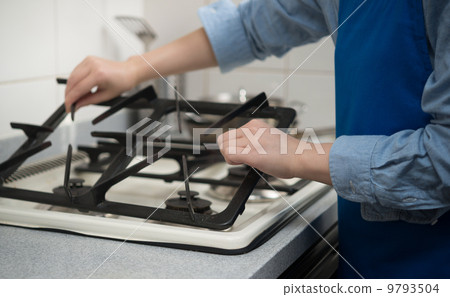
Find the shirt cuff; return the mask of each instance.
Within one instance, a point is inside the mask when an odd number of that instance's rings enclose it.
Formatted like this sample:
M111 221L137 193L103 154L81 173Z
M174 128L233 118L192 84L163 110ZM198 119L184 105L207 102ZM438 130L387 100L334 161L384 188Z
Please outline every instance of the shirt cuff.
M329 164L332 183L338 195L350 201L362 203L377 203L372 183L371 166L372 153L376 144L384 136L340 136L334 143L330 152L330 159Z
M238 66L249 63L255 59L251 49L250 43L247 39L245 31L238 8L229 0L222 0L207 6L202 7L198 10L198 14L211 44L220 68L222 72L227 72Z

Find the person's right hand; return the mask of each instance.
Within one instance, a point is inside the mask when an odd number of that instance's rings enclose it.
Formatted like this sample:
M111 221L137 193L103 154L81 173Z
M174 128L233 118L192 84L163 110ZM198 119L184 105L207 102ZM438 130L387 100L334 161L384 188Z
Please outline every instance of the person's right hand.
M69 112L72 104L76 103L76 109L91 104L103 102L113 98L134 87L138 83L133 72L133 63L136 63L130 59L125 62L117 62L95 57L89 56L82 61L72 72L68 79L65 94L65 102L66 112ZM95 93L90 92L94 87L98 87Z

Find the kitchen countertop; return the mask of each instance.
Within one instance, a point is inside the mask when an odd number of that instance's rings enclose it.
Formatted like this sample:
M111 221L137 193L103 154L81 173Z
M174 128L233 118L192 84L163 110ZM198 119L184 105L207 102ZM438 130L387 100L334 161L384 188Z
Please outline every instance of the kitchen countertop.
M86 278L90 276L94 278L247 278L276 278L316 241L320 238L299 215L268 241L258 248L246 254L229 256L159 247L141 244L55 232L0 225L0 278ZM336 195L335 191L331 191L301 214L320 232L324 232L337 221Z

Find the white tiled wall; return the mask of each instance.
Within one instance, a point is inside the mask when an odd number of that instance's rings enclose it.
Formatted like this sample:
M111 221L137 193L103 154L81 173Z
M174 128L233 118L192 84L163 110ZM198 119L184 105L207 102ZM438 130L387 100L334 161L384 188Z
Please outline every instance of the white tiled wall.
M0 138L7 138L21 133L9 129L9 122L13 121L40 124L63 102L64 87L57 86L54 79L58 76L68 76L71 70L87 55L95 55L117 60L122 60L138 51L142 53L143 47L137 38L120 29L111 30L105 22L114 22L113 17L120 14L143 16L144 12L144 0L34 0L0 0ZM87 109L77 115L77 120L82 121L92 117L93 113L98 114L98 110L91 112ZM117 37L116 30L121 32L122 37Z
M144 0L145 12L145 16L158 35L158 37L153 46L156 47L163 45L173 40L191 32L200 27L201 23L197 16L197 8L204 5L209 1L203 0Z
M20 0L0 0L0 38L1 42L0 53L0 82L18 80L33 77L52 75L55 72L56 62L54 58L56 53L55 26L54 21L55 9L53 0L40 0L36 1ZM5 100L2 95L1 99Z

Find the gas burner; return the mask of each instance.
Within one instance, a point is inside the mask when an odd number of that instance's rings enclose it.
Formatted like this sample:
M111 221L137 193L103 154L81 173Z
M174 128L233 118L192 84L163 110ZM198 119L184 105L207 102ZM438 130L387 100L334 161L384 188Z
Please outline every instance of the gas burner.
M73 209L143 219L152 213L152 221L217 230L228 230L243 213L248 199L255 201L273 200L279 196L277 192L294 194L308 183L302 180L297 184L276 186L274 192L264 181L260 181L261 172L246 167L231 169L227 179L221 180L201 173L224 161L219 151L208 149L205 142L194 144L194 139L165 142L158 133L162 133L158 123L169 114L176 112L178 121L181 114L195 110L202 114L220 116L219 120L209 126L203 134L212 134L237 118L252 118L273 119L277 124L277 128L288 128L295 118L295 110L288 108L276 108L269 106L266 95L262 93L242 104L227 104L198 101L184 101L158 98L151 86L127 97L119 97L101 104L110 108L91 121L94 125L114 115L123 109L145 109L152 113L143 121L139 121L139 129L134 129L132 134L110 131L92 131L91 136L102 139L96 147L81 146L77 148L88 155L87 162L71 170L72 154L72 145L68 146L63 185L54 189L52 193L46 190L29 190L25 188L8 187L8 182L29 157L33 156L51 146L51 142L46 140L67 116L64 103L40 126L12 122L12 128L23 130L28 139L6 161L0 164L0 197L20 200ZM180 197L166 201L167 209L157 208L146 203L132 203L133 197L119 201L107 199L107 195L116 185L131 177L136 178L158 179L165 182L184 181L186 192L179 192ZM217 191L225 189L227 198L230 202L226 205L216 204L223 211L216 213L211 210L209 201L199 198L197 193L189 190L189 183L215 185ZM180 171L169 174L159 174L154 171L142 172L143 169L157 162L162 158L175 160L180 164ZM71 179L71 174L87 174L86 178L93 187L84 186L82 179ZM147 158L131 165L135 160L133 152L142 151ZM149 151L148 143L152 143L153 155L147 156ZM90 179L88 175L97 174L95 178ZM169 152L160 153L170 146Z
M85 181L82 179L75 178L69 180L68 187L71 197L75 198L84 194L90 191L91 187L82 185ZM59 187L53 189L53 193L57 194L58 195L66 195L66 189L63 185Z
M265 180L260 180L250 196L248 202L256 203L272 201L280 198L280 193L285 194L281 191L276 191L271 188L263 188L268 186L266 180L275 188L280 187L286 186L286 183L279 179L272 176L265 176ZM237 187L233 186L223 185L212 185L207 193L212 197L223 200L227 201L231 201L231 200L237 191ZM224 178L223 182L236 182L242 180L246 175L251 168L247 166L237 166L229 168L228 175Z
M187 191L179 191L178 193L179 197L170 199L165 202L166 206L166 209L176 210L188 212L189 210L189 206L187 196ZM191 202L193 209L195 213L208 214L212 214L213 212L210 207L211 203L210 201L202 199L197 197L199 193L195 191L190 191L191 198Z
M157 133L162 133L157 124L172 113L176 113L178 129L182 128L180 114L190 113L194 109L203 115L211 115L221 119L211 124L203 135L215 134L216 129L231 126L235 118L273 120L278 128L289 128L295 117L295 112L292 108L270 107L263 93L242 104L227 104L211 102L159 99L151 86L128 97L119 97L101 104L110 108L93 120L95 125L125 108L145 110L149 112L148 116L132 134L114 131L92 131L91 136L97 138L97 146L78 146L73 155L69 144L66 156L23 166L26 160L51 146L51 142L46 140L66 117L66 110L63 103L41 126L12 122L11 127L23 131L27 139L8 159L0 164L0 222L20 226L61 230L93 236L130 240L158 245L225 254L238 254L249 251L266 241L293 218L296 212L306 208L329 190L328 186L300 179L293 184L285 184L271 177L265 177L272 185L260 180L262 173L249 167L232 167L225 178L227 167L219 150L210 149L202 139L198 144L194 138L173 140L168 143ZM185 190L178 192L179 197L165 201L168 194L179 188L179 182L184 182ZM138 161L133 152L142 151L147 158ZM280 192L290 199L289 204L277 197ZM247 204L248 200L272 202ZM169 151L162 153L169 146Z

